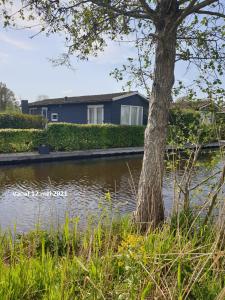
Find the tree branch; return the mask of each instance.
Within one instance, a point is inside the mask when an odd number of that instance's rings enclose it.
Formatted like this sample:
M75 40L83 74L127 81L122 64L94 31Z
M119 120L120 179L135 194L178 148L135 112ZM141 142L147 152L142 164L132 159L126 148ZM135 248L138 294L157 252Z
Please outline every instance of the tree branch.
M185 18L189 15L195 12L197 12L201 9L207 6L216 2L218 2L218 0L205 0L197 4L196 5L197 0L191 0L190 4L184 9L182 11L180 16L177 20L175 24L175 26L176 26L180 25Z
M204 10L200 10L195 13L200 14L202 14L216 16L223 18L225 18L225 14L217 12Z
M196 12L203 8L216 2L218 2L218 0L205 0L199 3L194 6L190 13Z
M142 6L147 13L151 16L152 16L153 20L157 19L156 18L156 14L154 10L150 8L150 7L145 0L139 0Z
M89 1L96 5L98 5L97 6L105 8L120 14L120 15L137 18L138 19L149 19L153 20L153 16L148 13L149 14L144 14L142 11L134 10L127 11L119 8L110 4L105 2L106 1L98 0L91 0Z

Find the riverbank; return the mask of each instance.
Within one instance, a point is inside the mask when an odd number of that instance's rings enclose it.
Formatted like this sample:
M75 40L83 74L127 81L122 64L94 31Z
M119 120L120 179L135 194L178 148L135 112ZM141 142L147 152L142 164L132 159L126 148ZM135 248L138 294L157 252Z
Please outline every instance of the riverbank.
M98 149L88 150L66 151L61 151L51 152L48 154L40 154L36 152L8 153L0 154L0 165L8 165L26 163L34 163L55 161L70 160L76 160L97 158L113 156L133 155L138 154L143 154L145 148L141 147L128 147L124 148L120 148ZM225 141L221 141L219 142L204 144L201 149L216 149L225 146ZM182 151L186 149L195 149L196 145L187 144L184 148L181 148L167 145L167 151Z
M0 235L0 270L1 278L0 299L91 299L172 299L220 300L224 299L224 272L225 260L223 244L221 244L220 231L216 224L202 227L198 221L193 221L193 215L186 218L181 218L179 222L174 219L169 223L163 225L161 229L144 235L139 234L138 229L131 222L128 217L111 224L110 218L104 226L100 220L97 227L90 226L82 235L77 229L78 219L70 220L66 218L64 226L57 230L42 231L38 229L25 235L20 235L13 239L10 233ZM179 224L179 230L176 224Z

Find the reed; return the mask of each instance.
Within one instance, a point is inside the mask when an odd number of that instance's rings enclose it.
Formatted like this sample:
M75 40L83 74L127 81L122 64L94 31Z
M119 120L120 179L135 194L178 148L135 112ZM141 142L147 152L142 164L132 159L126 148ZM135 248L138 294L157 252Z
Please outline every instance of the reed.
M25 234L15 235L10 231L1 234L0 241L0 299L121 299L194 299L203 300L221 298L224 292L225 277L224 232L215 224L209 223L203 226L203 222L191 213L187 216L181 214L174 216L169 223L165 223L161 229L149 232L144 235L139 234L138 230L129 217L125 217L114 221L110 217L102 218L96 226L89 222L89 226L83 231L78 230L78 219L70 219L66 216L64 225L57 228L52 228L47 231L41 230L39 226L33 231Z

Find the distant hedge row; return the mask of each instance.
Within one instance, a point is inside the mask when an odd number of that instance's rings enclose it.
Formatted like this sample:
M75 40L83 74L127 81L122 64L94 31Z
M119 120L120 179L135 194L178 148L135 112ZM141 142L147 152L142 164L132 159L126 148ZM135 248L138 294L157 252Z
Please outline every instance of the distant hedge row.
M68 151L86 149L111 148L122 147L143 146L145 126L131 126L109 125L106 124L102 125L83 125L63 123L59 123L57 124L49 124L48 129L46 130L24 129L0 129L0 152L6 153L17 152L36 151L39 144L49 144L51 151Z
M46 142L42 139L45 137L45 133L43 130L33 129L0 129L0 153L24 152L28 152L36 150L38 146L41 142Z
M93 149L98 149L122 147L131 147L142 146L144 142L144 134L145 126L139 126L111 125L106 124L102 125L83 125L63 123L56 124L49 124L48 129L46 130L30 129L0 129L0 153L21 152L37 151L38 145L45 144L50 146L51 151L67 151ZM177 125L170 125L168 133L168 143L172 143L174 145L183 145L188 142L193 143L207 143L215 141L219 139L225 139L225 124L218 126L196 126L188 133Z
M0 128L3 129L9 128L18 129L28 129L32 128L37 129L43 129L45 125L45 121L43 117L39 115L33 115L18 113L0 113Z
M57 124L49 124L47 132L47 138L48 142L52 149L58 151L63 150L68 151L84 149L110 148L113 147L123 147L142 146L144 138L144 126L132 126L104 124L105 125L83 125L63 123L59 123Z

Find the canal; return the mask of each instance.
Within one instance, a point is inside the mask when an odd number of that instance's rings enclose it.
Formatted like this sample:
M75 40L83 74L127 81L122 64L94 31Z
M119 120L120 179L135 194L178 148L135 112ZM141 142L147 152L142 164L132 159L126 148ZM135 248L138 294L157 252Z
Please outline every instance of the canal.
M141 168L142 158L141 154L136 156L110 158L76 161L55 162L13 166L0 166L0 225L3 230L16 226L16 231L25 231L34 228L35 224L39 223L44 226L51 224L57 224L63 222L66 213L71 217L79 217L81 226L85 225L90 217L98 218L102 211L106 209L122 215L131 212L135 209L136 201L136 192ZM215 160L214 166L207 167L203 164L197 168L193 174L193 184L200 181L208 176L217 169L223 166L223 159L214 159L219 154L215 152L202 157L202 161L211 162ZM163 186L163 190L165 205L165 209L167 214L171 211L174 188L174 173L169 168L166 172ZM176 175L181 178L183 172L182 168Z

